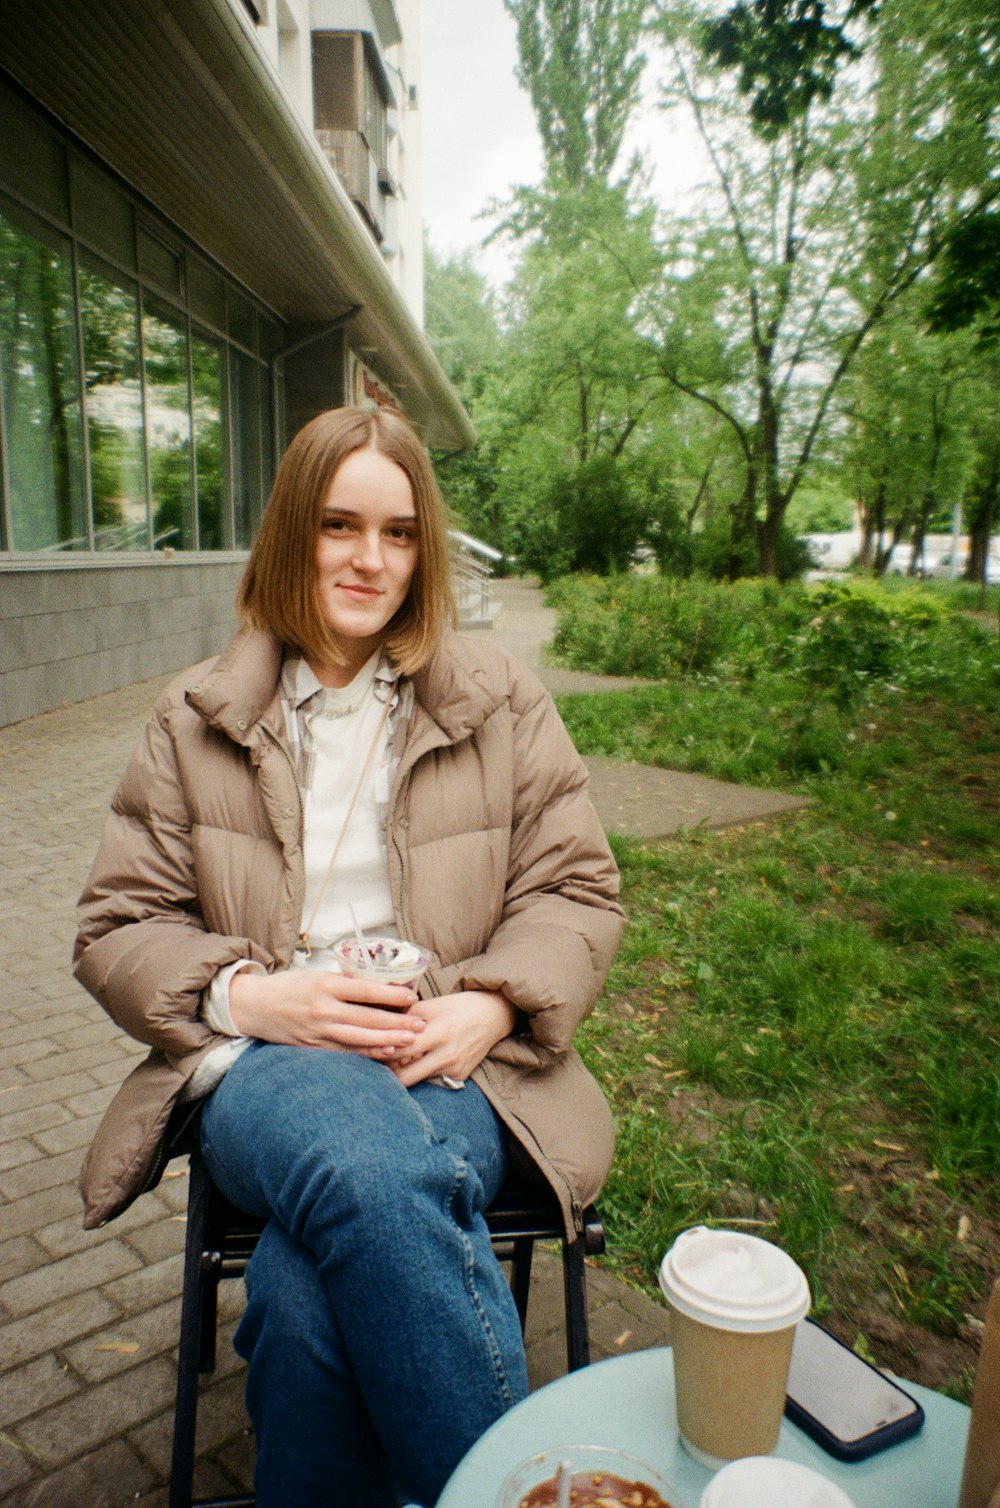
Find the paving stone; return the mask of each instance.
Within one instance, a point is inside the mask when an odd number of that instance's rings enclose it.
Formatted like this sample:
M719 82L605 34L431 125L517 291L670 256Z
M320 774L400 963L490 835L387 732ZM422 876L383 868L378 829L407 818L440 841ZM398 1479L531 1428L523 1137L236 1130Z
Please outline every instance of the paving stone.
M0 1105L0 1141L54 1125L65 1119L61 1106L74 1115L87 1115L103 1108L106 1101L106 1090L98 1091L105 1097L99 1105L74 1109L74 1097L80 1098L98 1090L94 1080L89 1074L77 1073L60 1082L25 1083L9 1094L5 1094ZM59 1111L57 1119L45 1118Z
M46 1157L0 1173L0 1194L12 1201L47 1188L76 1182L82 1158L78 1148L61 1155Z
M145 1262L152 1264L183 1252L186 1232L186 1216L179 1214L171 1214L167 1218L145 1226L128 1235L129 1245L138 1252Z
M242 1485L229 1477L215 1460L196 1461L193 1482L193 1490L196 1498L209 1498L232 1495ZM169 1497L169 1487L163 1486L143 1494L136 1499L136 1508L167 1508Z
M656 1334L652 1336L648 1324L637 1323L635 1316L620 1303L604 1305L590 1317L590 1330L592 1347L595 1355L608 1356L648 1349L652 1346L669 1344L669 1317L666 1310L662 1310L662 1322Z
M243 1384L240 1378L233 1378L200 1387L198 1403L196 1453L202 1456L241 1436L249 1426L243 1400ZM172 1413L152 1419L147 1425L130 1432L129 1439L160 1475L165 1476L169 1473L173 1427Z
M99 1124L100 1117L94 1116L76 1119L67 1114L66 1120L48 1129L41 1130L35 1133L34 1140L50 1154L55 1155L70 1150L87 1148Z
M172 1300L140 1314L128 1315L85 1339L63 1348L63 1353L76 1371L89 1382L97 1382L139 1365L153 1357L174 1350L179 1339L180 1311L178 1300Z
M156 1359L117 1377L85 1389L75 1396L26 1421L11 1432L18 1441L26 1446L45 1467L60 1466L74 1457L103 1443L110 1434L118 1435L172 1405L175 1386L175 1369L164 1359Z
M0 1437L0 1501L6 1506L11 1501L7 1494L32 1477L33 1465L31 1457L22 1449L17 1447L12 1443Z
M122 1508L135 1501L152 1480L151 1472L124 1441L115 1440L81 1457L60 1470L49 1474L40 1482L31 1483L3 1500L3 1508Z
M90 1092L75 1094L71 1097L61 1094L62 1103L76 1116L85 1117L103 1113L114 1097L116 1085L101 1085L97 1087L90 1087ZM89 1086L93 1086L95 1081L92 1075L89 1080Z
M92 1249L46 1265L34 1273L22 1276L5 1285L4 1303L15 1316L23 1315L76 1293L92 1290L141 1267L140 1258L120 1241L111 1237Z
M4 1283L24 1273L33 1271L47 1260L47 1254L34 1239L26 1235L17 1237L0 1245L0 1283Z
M0 1372L120 1319L122 1310L97 1292L85 1292L0 1327Z
M127 1276L103 1284L101 1292L128 1312L138 1312L151 1308L180 1293L183 1265L183 1255L179 1254L145 1268L141 1267Z
M79 1193L75 1187L63 1185L32 1194L0 1208L0 1241L32 1231L36 1228L68 1215L73 1211L82 1211Z
M216 1453L218 1459L232 1476L238 1488L246 1493L252 1490L256 1455L256 1445L254 1432L248 1427L243 1434Z
M0 1170L4 1171L21 1166L27 1162L34 1161L42 1157L44 1153L34 1142L23 1139L16 1139L5 1143L0 1143Z
M187 1209L189 1190L187 1165L182 1167L175 1163L169 1168L156 1188L156 1193L170 1209L174 1213L184 1213Z
M69 1217L42 1227L35 1232L35 1238L52 1257L62 1257L77 1251L87 1250L110 1237L123 1237L142 1226L166 1217L170 1211L155 1194L148 1194L139 1199L109 1225L96 1230L84 1230L82 1223L82 1203Z
M62 1051L53 1043L53 1051L42 1057L25 1062L20 1065L29 1078L37 1082L54 1079L61 1079L77 1071L98 1070L103 1068L116 1051L114 1043L101 1043L77 1049L71 1052Z
M82 1029L89 1025L85 1013L68 1008L59 1009L48 1001L48 1016L37 1020L29 1020L15 1024L11 1021L6 1022L3 1029L3 1041L6 1048L21 1042L32 1041L51 1032L64 1048L78 1043L69 1044L66 1039L67 1032L77 1028Z
M26 1041L0 1049L0 1068L20 1067L30 1079L36 1077L27 1065L32 1065L42 1056L58 1055L62 1050L57 1042L51 1038L44 1037L38 1040Z
M65 1364L60 1362L51 1354L46 1354L27 1364L0 1376L0 1428L14 1423L78 1391L81 1386L80 1378Z

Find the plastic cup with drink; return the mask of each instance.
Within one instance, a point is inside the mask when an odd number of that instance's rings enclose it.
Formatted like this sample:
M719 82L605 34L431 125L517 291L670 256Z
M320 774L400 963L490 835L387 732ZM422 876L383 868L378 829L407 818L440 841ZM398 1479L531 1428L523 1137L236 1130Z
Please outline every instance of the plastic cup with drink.
M341 970L350 977L414 987L436 959L432 951L401 938L384 936L359 937L348 933L334 945L333 951Z

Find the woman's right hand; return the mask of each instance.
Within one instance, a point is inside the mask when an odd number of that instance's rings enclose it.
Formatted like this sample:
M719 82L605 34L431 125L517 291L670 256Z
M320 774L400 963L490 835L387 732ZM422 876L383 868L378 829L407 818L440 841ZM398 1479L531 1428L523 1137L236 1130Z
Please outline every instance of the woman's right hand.
M426 1025L422 1019L400 1014L417 1002L417 994L408 987L355 979L340 973L296 968L267 975L246 970L236 973L229 983L229 1004L234 1025L240 1033L270 1042L353 1052L390 1062L401 1049L411 1048Z

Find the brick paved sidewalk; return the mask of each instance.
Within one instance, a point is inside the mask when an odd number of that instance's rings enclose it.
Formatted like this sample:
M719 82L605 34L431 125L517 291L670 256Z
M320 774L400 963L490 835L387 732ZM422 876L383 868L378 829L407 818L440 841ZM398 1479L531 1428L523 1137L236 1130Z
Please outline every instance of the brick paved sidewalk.
M123 1036L73 980L69 971L74 905L91 861L110 795L164 677L0 730L0 923L3 939L0 1008L0 1499L5 1508L117 1508L135 1502L158 1508L166 1503L186 1183L181 1167L107 1228L84 1233L76 1179L83 1151L118 1084L144 1049ZM221 1291L222 1334L217 1372L206 1383L201 1407L196 1491L207 1496L249 1486L253 1451L242 1406L242 1367L227 1341L241 1303L241 1284L225 1284ZM589 1276L593 1342L597 1356L664 1343L667 1334L665 1310L595 1268ZM528 1352L533 1386L563 1371L560 1264L542 1253L532 1294ZM520 606L509 601L497 637L515 640L541 609L527 591Z

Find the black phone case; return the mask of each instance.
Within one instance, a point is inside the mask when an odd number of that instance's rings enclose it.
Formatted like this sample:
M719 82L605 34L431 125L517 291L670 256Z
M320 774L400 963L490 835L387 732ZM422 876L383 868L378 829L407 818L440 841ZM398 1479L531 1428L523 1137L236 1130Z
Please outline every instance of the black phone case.
M885 1379L913 1404L913 1412L902 1419L894 1421L855 1441L846 1441L835 1435L820 1421L789 1396L786 1397L785 1415L813 1439L830 1455L847 1462L860 1461L918 1432L923 1426L925 1419L924 1410L917 1400L891 1379ZM857 1362L873 1371L879 1372L862 1358L851 1352ZM838 1345L844 1344L831 1335Z

